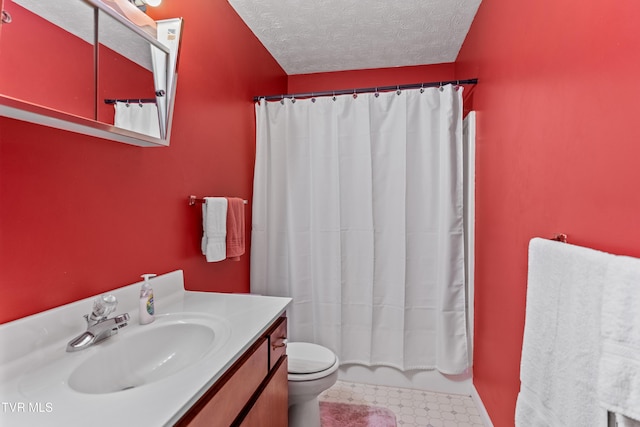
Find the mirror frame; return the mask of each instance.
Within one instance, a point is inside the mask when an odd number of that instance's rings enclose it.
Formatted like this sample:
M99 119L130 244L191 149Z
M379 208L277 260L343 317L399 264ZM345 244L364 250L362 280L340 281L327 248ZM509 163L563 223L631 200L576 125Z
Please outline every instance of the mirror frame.
M167 81L170 85L165 94L167 100L166 115L166 129L164 138L157 138L116 127L112 124L100 122L71 114L8 96L0 93L0 116L6 117L86 135L143 147L169 146L177 80L177 66L182 35L182 18L173 18L179 23L178 40L176 52L171 52L169 48L143 31L100 0L79 0L89 4L99 11L106 13L152 45L167 53ZM94 49L98 48L98 40L95 40ZM95 33L97 39L97 29L93 29ZM93 102L100 102L96 98Z

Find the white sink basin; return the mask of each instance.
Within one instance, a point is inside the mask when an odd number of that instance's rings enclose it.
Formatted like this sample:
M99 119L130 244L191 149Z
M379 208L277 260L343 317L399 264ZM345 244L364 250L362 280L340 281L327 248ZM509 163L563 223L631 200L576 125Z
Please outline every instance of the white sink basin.
M230 329L227 323L214 317L184 314L170 314L157 317L154 323L143 326L133 325L134 330L126 331L122 329L120 333L97 345L94 349L95 353L73 370L68 380L69 387L78 392L92 394L113 393L140 387L162 380L196 364L200 360L221 348L228 338Z

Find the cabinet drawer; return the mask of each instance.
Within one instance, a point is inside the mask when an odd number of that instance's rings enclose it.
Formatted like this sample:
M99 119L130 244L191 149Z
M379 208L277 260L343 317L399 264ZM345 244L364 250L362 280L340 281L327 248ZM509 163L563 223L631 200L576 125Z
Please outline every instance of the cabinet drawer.
M206 426L211 427L229 427L267 376L269 367L269 343L267 338L261 338L255 346L255 350L246 357L237 362L219 381L220 385L216 383L192 409L187 415L189 419L186 424L190 427Z
M269 368L272 369L281 357L286 354L287 323L287 317L282 317L274 324L274 328L269 335L270 347L270 351Z

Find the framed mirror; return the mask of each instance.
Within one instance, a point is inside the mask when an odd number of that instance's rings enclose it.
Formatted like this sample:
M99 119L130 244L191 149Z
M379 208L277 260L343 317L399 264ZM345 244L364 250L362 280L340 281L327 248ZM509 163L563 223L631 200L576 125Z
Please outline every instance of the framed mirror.
M160 146L169 144L182 20L178 18L155 22L127 0L4 0L4 8L11 16L11 23L0 26L0 115L141 146Z
M138 35L132 27L127 26L101 9L98 14L97 75L98 121L111 124L119 128L138 132L157 138L164 138L167 118L166 113L161 116L157 104L157 98L163 98L167 93L166 78L154 79L154 57L163 65L158 73L167 73L168 51L152 44L145 38ZM156 23L150 20L153 25L143 30L152 32L156 38Z

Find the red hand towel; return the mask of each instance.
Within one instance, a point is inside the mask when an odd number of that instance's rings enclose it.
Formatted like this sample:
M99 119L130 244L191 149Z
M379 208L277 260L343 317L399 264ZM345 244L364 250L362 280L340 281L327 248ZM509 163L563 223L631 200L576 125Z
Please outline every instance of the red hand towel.
M240 259L240 255L243 255L245 251L245 229L244 206L244 200L239 198L227 198L228 202L227 215L226 255L228 260L239 261Z

